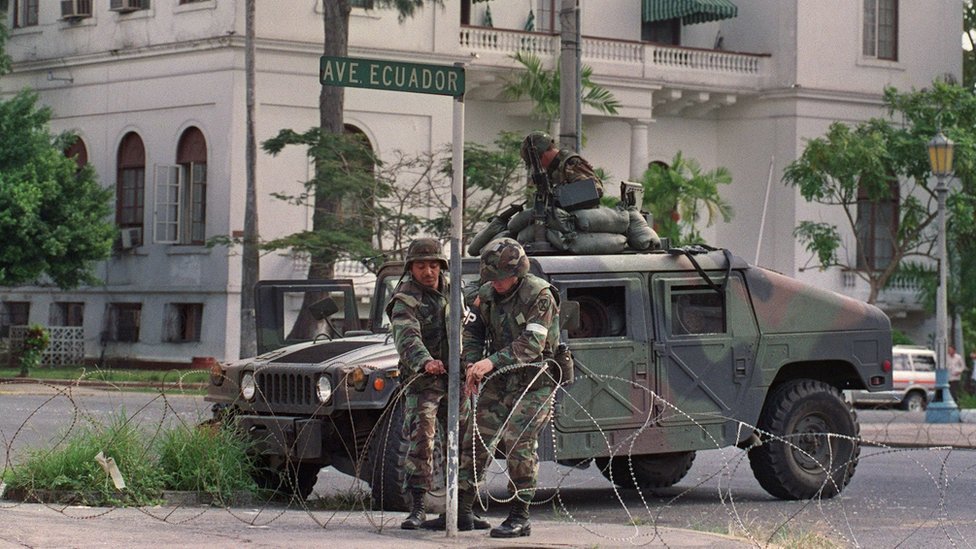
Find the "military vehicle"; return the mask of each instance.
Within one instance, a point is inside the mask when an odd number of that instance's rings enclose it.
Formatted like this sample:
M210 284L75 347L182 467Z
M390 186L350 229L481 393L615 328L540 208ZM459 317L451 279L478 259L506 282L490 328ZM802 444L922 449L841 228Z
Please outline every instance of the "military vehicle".
M735 446L747 451L752 469L762 488L780 499L834 497L850 482L859 458L859 425L854 411L841 395L841 390L891 390L891 322L878 308L750 264L723 250L698 249L586 256L530 255L532 272L554 283L567 310L578 303L578 319L563 335L576 361L575 383L559 388L553 421L540 437L539 457L577 467L594 461L607 479L624 488L656 489L678 483L691 467L696 451ZM396 355L383 309L403 272L402 263L393 262L378 271L367 330L358 325L351 282L282 281L262 283L257 290L261 356L214 368L207 398L220 418L234 421L254 442L266 468L258 480L266 486L281 482L303 498L311 492L320 468L329 465L370 482L375 503L388 509L402 509L400 425L402 414L395 398L399 380ZM477 277L477 257L463 260L464 279ZM293 338L302 323L317 333L301 343ZM313 299L297 295L307 291L317 292Z

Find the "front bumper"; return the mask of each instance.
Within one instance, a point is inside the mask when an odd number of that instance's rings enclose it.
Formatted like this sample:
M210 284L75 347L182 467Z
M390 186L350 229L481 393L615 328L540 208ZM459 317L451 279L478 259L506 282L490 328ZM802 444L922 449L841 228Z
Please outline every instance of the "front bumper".
M323 442L332 438L334 431L332 424L316 419L288 417L275 417L252 415L236 415L235 420L239 428L255 442L255 449L259 455L274 456L303 461L323 461L328 458L323 451Z

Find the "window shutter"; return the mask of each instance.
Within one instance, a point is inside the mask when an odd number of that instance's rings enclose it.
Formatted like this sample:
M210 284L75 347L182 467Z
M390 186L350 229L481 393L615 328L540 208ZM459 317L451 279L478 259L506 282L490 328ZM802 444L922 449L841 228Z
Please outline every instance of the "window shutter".
M181 202L183 198L180 191L182 171L178 165L155 165L155 193L154 216L154 242L164 244L176 244L180 242L181 210L182 212Z

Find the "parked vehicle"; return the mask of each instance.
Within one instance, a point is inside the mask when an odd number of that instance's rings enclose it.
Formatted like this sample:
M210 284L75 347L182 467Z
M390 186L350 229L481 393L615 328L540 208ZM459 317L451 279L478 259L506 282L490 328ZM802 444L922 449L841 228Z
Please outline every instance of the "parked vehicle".
M888 391L871 392L862 390L853 390L846 393L849 400L856 406L897 406L906 411L923 411L932 400L936 383L936 357L934 351L923 346L905 345L895 345L892 351L893 374L892 389Z
M559 291L564 314L577 309L578 321L563 334L576 360L576 381L557 396L554 419L539 437L539 458L574 467L595 461L605 476L620 487L650 489L674 485L687 474L697 451L732 446L747 450L752 469L762 487L777 498L794 499L835 496L851 481L859 455L857 416L840 392L847 389L891 390L891 335L889 318L876 307L752 265L724 250L699 249L596 256L530 255L531 272L551 282ZM401 443L402 408L395 396L399 380L397 357L383 309L403 272L403 263L384 264L377 276L368 333L357 325L352 286L335 282L287 281L261 283L258 288L259 356L214 368L207 397L219 419L235 422L254 442L268 473L257 480L267 487L286 486L303 498L311 492L319 468L329 465L371 483L374 505L389 509L401 508L407 503L401 487L404 447ZM477 257L463 260L463 278L474 279L479 269ZM312 299L297 292L318 291Z

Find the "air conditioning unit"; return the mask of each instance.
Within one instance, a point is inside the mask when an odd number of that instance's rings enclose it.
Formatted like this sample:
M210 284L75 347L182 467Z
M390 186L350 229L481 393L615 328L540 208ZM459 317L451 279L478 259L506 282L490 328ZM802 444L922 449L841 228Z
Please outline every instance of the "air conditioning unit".
M130 227L128 228L122 228L120 234L120 249L130 249L142 245L142 228L138 227Z
M122 13L126 13L146 8L148 7L148 0L110 0L110 10Z
M92 0L61 0L61 18L67 20L75 20L92 16Z

